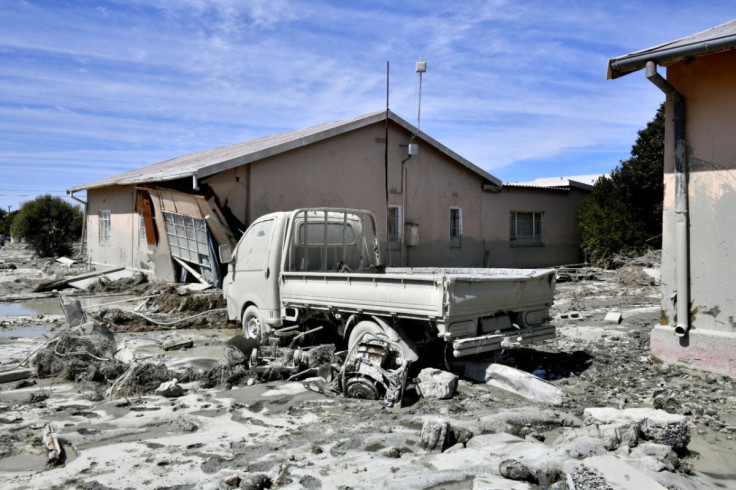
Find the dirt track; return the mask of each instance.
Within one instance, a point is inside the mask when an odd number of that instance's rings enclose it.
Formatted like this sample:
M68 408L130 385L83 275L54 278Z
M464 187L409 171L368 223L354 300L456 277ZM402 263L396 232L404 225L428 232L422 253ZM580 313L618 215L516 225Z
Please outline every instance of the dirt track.
M203 388L202 380L181 382L186 394L173 398L150 394L105 398L110 383L34 377L0 385L0 476L6 488L229 488L226 480L246 488L267 488L266 484L288 488L539 488L550 485L567 489L566 476L575 474L579 488L596 488L593 478L586 487L579 480L586 472L575 468L585 457L617 458L670 488L736 487L736 448L736 393L731 379L652 362L648 349L649 330L660 320L656 265L644 261L617 272L595 271L595 279L558 284L553 314L559 337L531 348L508 351L494 360L540 376L566 392L562 406L548 405L462 378L455 396L449 400L418 398L410 383L403 407L386 408L379 402L330 397L306 389L301 383L278 381L248 385L246 375L237 384ZM135 358L165 365L172 373L206 372L226 360L225 341L236 333L217 314L174 329L158 330L128 312L139 300L120 312L105 308L96 315L111 326L118 344L124 342ZM605 451L584 421L586 407L652 408L687 417L691 438L686 450L655 456L662 448L647 440ZM53 293L29 293L41 279L72 272L51 262L35 259L15 244L0 251L0 297L17 304L22 300L58 301ZM52 336L66 327L63 315L35 313L0 317L1 369L13 365L49 340L37 332ZM161 285L138 284L122 289L136 297L163 292L153 316L170 318L221 306L216 295L183 296ZM449 423L458 442L443 451L423 446L423 430L435 423ZM66 453L63 465L49 466L40 434L47 422L53 426ZM164 352L163 344L192 339L193 349ZM452 365L457 372L483 366L492 359L475 359L472 366ZM621 324L603 322L610 310L623 313ZM97 295L121 292L113 288Z

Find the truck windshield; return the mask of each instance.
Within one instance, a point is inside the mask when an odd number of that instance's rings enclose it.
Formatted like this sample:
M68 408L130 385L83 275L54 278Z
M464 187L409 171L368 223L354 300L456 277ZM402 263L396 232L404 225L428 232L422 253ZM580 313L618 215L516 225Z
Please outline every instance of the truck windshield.
M378 263L378 257L370 252L374 249L375 225L372 216L352 212L331 210L305 210L297 213L294 217L290 250L286 269L290 271L316 271L349 272L363 270Z

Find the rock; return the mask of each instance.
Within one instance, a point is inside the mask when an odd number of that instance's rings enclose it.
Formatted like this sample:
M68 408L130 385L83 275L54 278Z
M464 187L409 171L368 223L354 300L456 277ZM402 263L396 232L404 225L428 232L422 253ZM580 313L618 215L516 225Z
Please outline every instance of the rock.
M638 424L641 435L645 440L667 445L675 449L684 449L690 441L690 432L686 416L668 413L662 410L643 408L630 408L622 410L611 408L585 408L584 413L584 424L589 425L605 425L621 423L634 423Z
M179 397L184 394L184 390L178 383L178 381L175 377L173 380L163 383L156 389L154 393L161 396L173 398L174 397Z
M237 475L233 475L233 476L226 478L224 481L225 484L230 487L239 487L241 480L239 476Z
M527 398L555 405L559 405L563 403L564 399L564 392L559 388L552 384L526 372L507 366L499 364L491 364L486 371L486 382L488 385L516 393Z
M418 376L419 382L416 388L417 392L420 396L425 398L444 399L452 398L457 388L458 376L452 373L432 368L426 368L421 370Z
M248 490L262 490L271 488L273 485L273 481L266 474L258 473L256 474L250 474L245 476L241 478L240 488Z
M582 464L580 464L574 468L574 470L567 475L566 482L569 489L574 490L614 490L612 486L607 482L604 476L597 471Z
M421 433L421 439L420 446L425 449L431 451L437 451L441 452L451 445L451 440L452 430L450 425L447 421L441 420L431 420L431 419L424 422Z
M613 490L643 489L652 490L664 490L665 488L652 478L623 461L611 455L588 457L582 463L585 469L578 466L568 474L568 485L571 489L578 490L608 489ZM594 481L589 480L591 474Z
M531 469L527 467L524 463L514 459L508 459L502 461L499 465L499 471L501 475L508 479L519 481L524 481L536 484L538 482Z
M602 425L599 428L605 449L612 451L617 449L622 446L635 447L639 439L639 425L634 422L629 423L617 423Z
M397 459L401 457L401 452L399 448L395 447L391 447L383 453L383 457L384 456L388 458L397 458Z
M646 442L641 444L631 452L631 456L639 459L643 463L645 468L655 472L666 470L672 472L679 468L680 464L680 460L676 453L668 445Z

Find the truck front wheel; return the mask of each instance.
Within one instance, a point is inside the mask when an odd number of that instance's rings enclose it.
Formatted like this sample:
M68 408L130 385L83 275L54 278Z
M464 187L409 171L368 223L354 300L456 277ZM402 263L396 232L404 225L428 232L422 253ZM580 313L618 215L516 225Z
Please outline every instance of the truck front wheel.
M265 341L266 331L266 326L263 322L261 316L260 311L256 305L250 305L245 310L243 314L242 321L243 334L246 338L259 340L261 342Z

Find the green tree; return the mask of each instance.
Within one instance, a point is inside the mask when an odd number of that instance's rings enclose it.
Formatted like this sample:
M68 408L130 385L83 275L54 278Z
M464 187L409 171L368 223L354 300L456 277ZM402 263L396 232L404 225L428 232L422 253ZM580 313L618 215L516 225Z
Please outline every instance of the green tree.
M13 220L18 213L18 210L15 210L9 213L4 216L0 222L0 234L4 234L6 237L10 237L11 233L11 227Z
M72 249L71 245L74 240L79 238L82 226L83 214L80 208L69 203L58 197L53 197L47 194L38 197L31 201L24 202L13 220L11 227L12 235L26 240L40 256L48 256L69 254Z
M648 123L646 128L639 131L637 139L631 150L631 157L615 168L609 177L603 176L595 184L592 192L581 205L579 216L579 227L582 248L588 260L604 266L612 256L619 253L633 253L661 245L662 221L665 108L663 103L659 108L653 120Z

